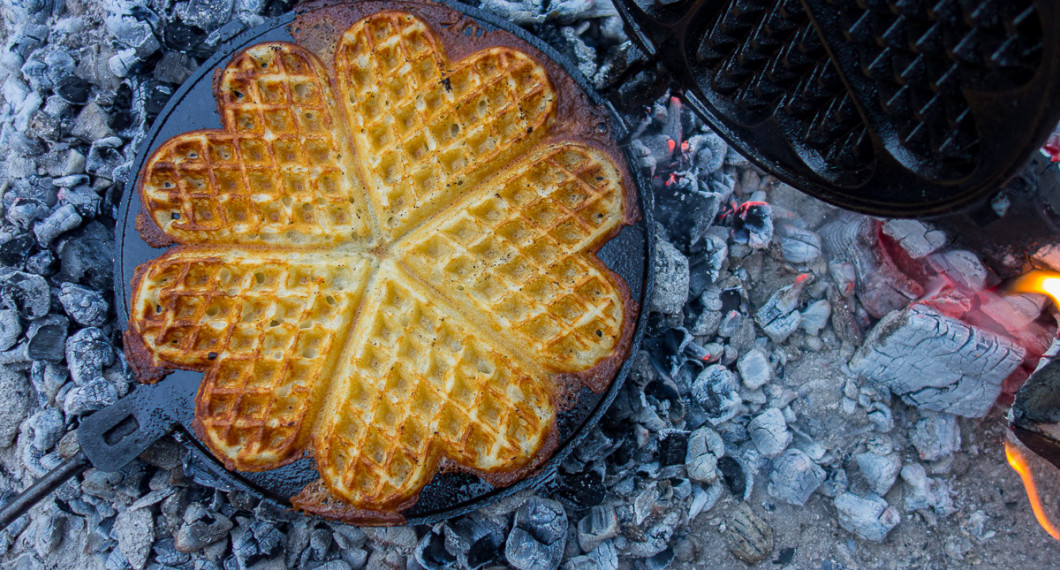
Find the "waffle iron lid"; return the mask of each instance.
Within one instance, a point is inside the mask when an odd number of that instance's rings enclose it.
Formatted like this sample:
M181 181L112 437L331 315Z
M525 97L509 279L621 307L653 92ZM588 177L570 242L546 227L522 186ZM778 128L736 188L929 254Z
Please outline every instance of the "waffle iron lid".
M1060 118L1060 5L1052 0L616 0L616 4L632 38L653 58L662 62L683 88L690 106L723 137L763 169L804 192L837 205L875 215L910 217L950 212L988 199L1041 145Z

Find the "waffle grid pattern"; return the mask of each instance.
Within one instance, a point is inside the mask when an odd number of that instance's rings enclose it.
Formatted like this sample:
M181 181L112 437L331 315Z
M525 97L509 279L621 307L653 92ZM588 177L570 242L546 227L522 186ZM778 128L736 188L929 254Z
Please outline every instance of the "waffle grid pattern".
M696 53L698 62L717 71L711 75L711 88L746 117L743 124L754 124L772 116L786 126L781 133L792 140L795 146L808 148L821 157L831 167L847 171L857 171L872 160L873 153L867 131L856 110L799 0L731 0L703 35Z
M145 339L151 339L160 357L168 362L206 370L198 410L212 442L242 463L270 463L300 451L295 445L309 406L310 395L325 374L328 354L337 347L341 333L357 305L369 260L325 259L301 260L291 256L256 257L251 262L232 252L218 252L212 259L196 254L171 253L155 261L144 281L150 285L142 294L140 329Z
M560 147L543 154L532 156L512 169L509 179L498 182L496 193L481 195L456 215L428 226L409 241L407 259L415 271L445 288L476 313L494 321L494 326L517 333L516 344L531 348L537 358L559 369L579 368L611 352L616 338L603 338L603 332L618 330L622 316L621 299L610 290L599 267L577 253L597 238L621 209L621 191L615 186L616 172L606 172L603 158L581 147Z
M351 120L354 141L367 165L369 188L383 214L382 225L397 236L425 217L417 214L440 202L447 203L481 180L481 166L493 162L541 127L553 112L554 98L543 69L522 53L504 47L481 51L456 64L444 79L441 70L450 64L434 46L429 31L422 22L407 23L405 14L389 14L373 19L370 25L356 25L347 32L336 62L342 99Z
M345 33L336 49L339 101L313 100L316 117L347 117L351 135L329 137L343 181L336 195L370 234L366 237L316 216L279 221L311 229L303 237L256 248L225 250L217 244L260 239L252 225L232 225L233 235L203 234L152 262L136 291L130 329L140 335L158 365L206 370L196 415L206 444L233 469L256 470L275 468L305 452L313 454L328 494L355 508L382 512L408 503L433 476L442 457L469 468L501 474L529 465L543 449L555 422L559 386L552 375L585 372L612 354L627 325L621 285L589 252L626 219L622 173L604 152L578 142L540 144L555 117L555 94L544 70L528 56L506 48L487 48L451 65L429 28L411 15L386 12L362 20ZM229 154L249 172L243 147L282 140L265 124L270 114L248 115L243 100L264 101L280 116L300 85L324 85L322 78L308 79L315 57L291 44L266 44L249 50L230 65L218 95L229 126L247 120L246 132L189 133L169 141L157 156L196 144L198 156ZM448 235L451 260L416 267L428 237ZM298 209L301 201L318 199L279 187L268 205ZM146 179L176 175L169 161L151 158ZM327 507L298 495L291 500L302 509L325 512ZM435 170L438 188L423 187L419 173ZM239 187L216 196L220 205L241 198ZM146 210L155 216L173 206L144 200ZM264 79L291 72L282 90ZM511 315L524 303L522 318L491 318L489 312ZM178 241L188 238L178 227L161 226ZM459 264L481 264L473 276L458 269ZM195 203L195 195L177 192L170 198ZM345 195L363 186L373 198ZM308 151L294 154L293 161L311 161ZM305 61L306 68L272 62ZM444 166L452 154L460 168Z
M857 10L851 10L844 26L848 42L857 49L857 60L862 74L879 92L878 109L897 122L901 144L924 160L942 159L953 176L975 169L979 137L975 117L963 92L968 87L978 90L1012 90L1029 80L1039 65L1041 53L1041 25L1032 0L993 1L983 4L958 0L939 0L926 7L919 3L888 0L859 0Z
M345 175L340 144L334 137L335 126L327 105L328 92L312 56L295 51L258 47L250 49L225 70L220 93L225 129L182 137L165 145L155 157L144 187L145 201L157 224L185 243L292 243L310 245L337 244L350 237L365 239L371 234L366 210L355 200L350 178Z
M375 384L351 382L341 409L327 413L322 428L323 456L318 458L319 468L342 492L380 497L385 501L399 499L411 480L421 487L436 468L437 455L432 448L440 449L459 463L482 469L524 463L540 444L553 413L548 385L534 381L528 373L465 331L472 327L457 315L440 313L425 296L391 274L374 291L381 309L370 319L362 319L354 333L356 350L339 368L339 376L379 379ZM429 359L407 357L430 354Z

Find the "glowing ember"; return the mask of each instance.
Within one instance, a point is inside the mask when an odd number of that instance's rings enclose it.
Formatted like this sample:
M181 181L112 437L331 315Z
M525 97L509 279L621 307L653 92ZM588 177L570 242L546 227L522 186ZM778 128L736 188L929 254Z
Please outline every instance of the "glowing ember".
M1046 514L1035 483L1033 472L1027 459L1018 445L1010 441L1005 441L1004 445L1008 462L1013 469L1020 475L1037 521L1054 539L1060 541L1060 533Z
M1020 293L1043 293L1049 295L1060 307L1060 274L1046 271L1032 271L1016 279L1009 287L1010 291Z
M1043 145L1043 149L1048 153L1052 162L1060 162L1060 134L1054 132L1047 140L1047 142Z

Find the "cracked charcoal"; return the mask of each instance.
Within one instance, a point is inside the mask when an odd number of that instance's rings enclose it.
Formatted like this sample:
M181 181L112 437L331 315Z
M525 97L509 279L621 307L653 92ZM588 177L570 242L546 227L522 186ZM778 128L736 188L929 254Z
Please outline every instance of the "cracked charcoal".
M769 494L792 505L804 505L809 498L821 485L825 481L826 475L825 471L803 452L797 449L789 449L774 461L768 489Z
M567 519L563 508L557 501L533 497L516 512L513 529L509 535L505 547L505 555L509 563L521 570L553 569L558 567L563 555L567 532Z
M37 275L6 269L0 272L0 302L5 308L19 311L22 317L29 319L37 319L47 315L50 307L50 288L45 280Z
M898 511L879 496L872 494L863 497L847 492L836 497L834 501L838 513L840 526L864 539L878 542L883 540L886 536L900 521L901 517Z
M688 475L693 480L709 484L714 483L719 477L717 466L718 459L725 455L725 449L724 442L719 434L707 427L701 427L691 434L685 458Z
M96 291L70 283L63 283L59 299L66 313L79 324L91 327L96 327L102 325L107 321L109 305L103 295Z
M98 378L102 378L103 368L112 365L115 360L114 352L109 340L101 329L94 327L89 327L80 330L66 340L65 353L71 376L75 384L82 385Z
M881 496L886 495L896 480L902 467L901 459L895 454L878 455L874 453L860 453L855 456L860 472L866 479L872 491L877 495Z
M790 443L793 437L787 427L783 412L776 408L769 408L754 418L748 426L748 431L756 448L764 457L777 457Z
M63 410L70 415L78 415L97 410L116 402L118 398L117 390L112 384L101 378L70 389L63 402Z
M1019 365L1025 354L1023 347L1008 339L941 314L924 305L914 305L907 309L890 314L873 328L850 362L851 369L862 376L885 386L909 404L930 410L943 411L968 417L981 417L988 412L1001 390L1001 381ZM976 347L975 351L958 350L967 345Z

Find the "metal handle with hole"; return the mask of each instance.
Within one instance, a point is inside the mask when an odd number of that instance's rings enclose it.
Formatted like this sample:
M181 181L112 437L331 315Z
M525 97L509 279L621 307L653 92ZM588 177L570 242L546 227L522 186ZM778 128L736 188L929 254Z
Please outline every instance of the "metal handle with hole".
M96 468L105 471L115 471L122 468L143 452L153 443L171 431L178 420L172 412L183 408L194 409L193 397L198 383L186 379L184 375L174 375L155 385L139 385L129 394L114 404L98 411L83 420L77 431L78 441L85 454Z
M16 496L0 510L0 529L4 529L65 482L91 467L106 471L117 471L129 463L156 441L171 431L178 421L172 411L193 407L193 398L198 382L193 376L175 375L154 386L139 385L129 394L114 404L102 409L83 419L77 433L80 450Z

